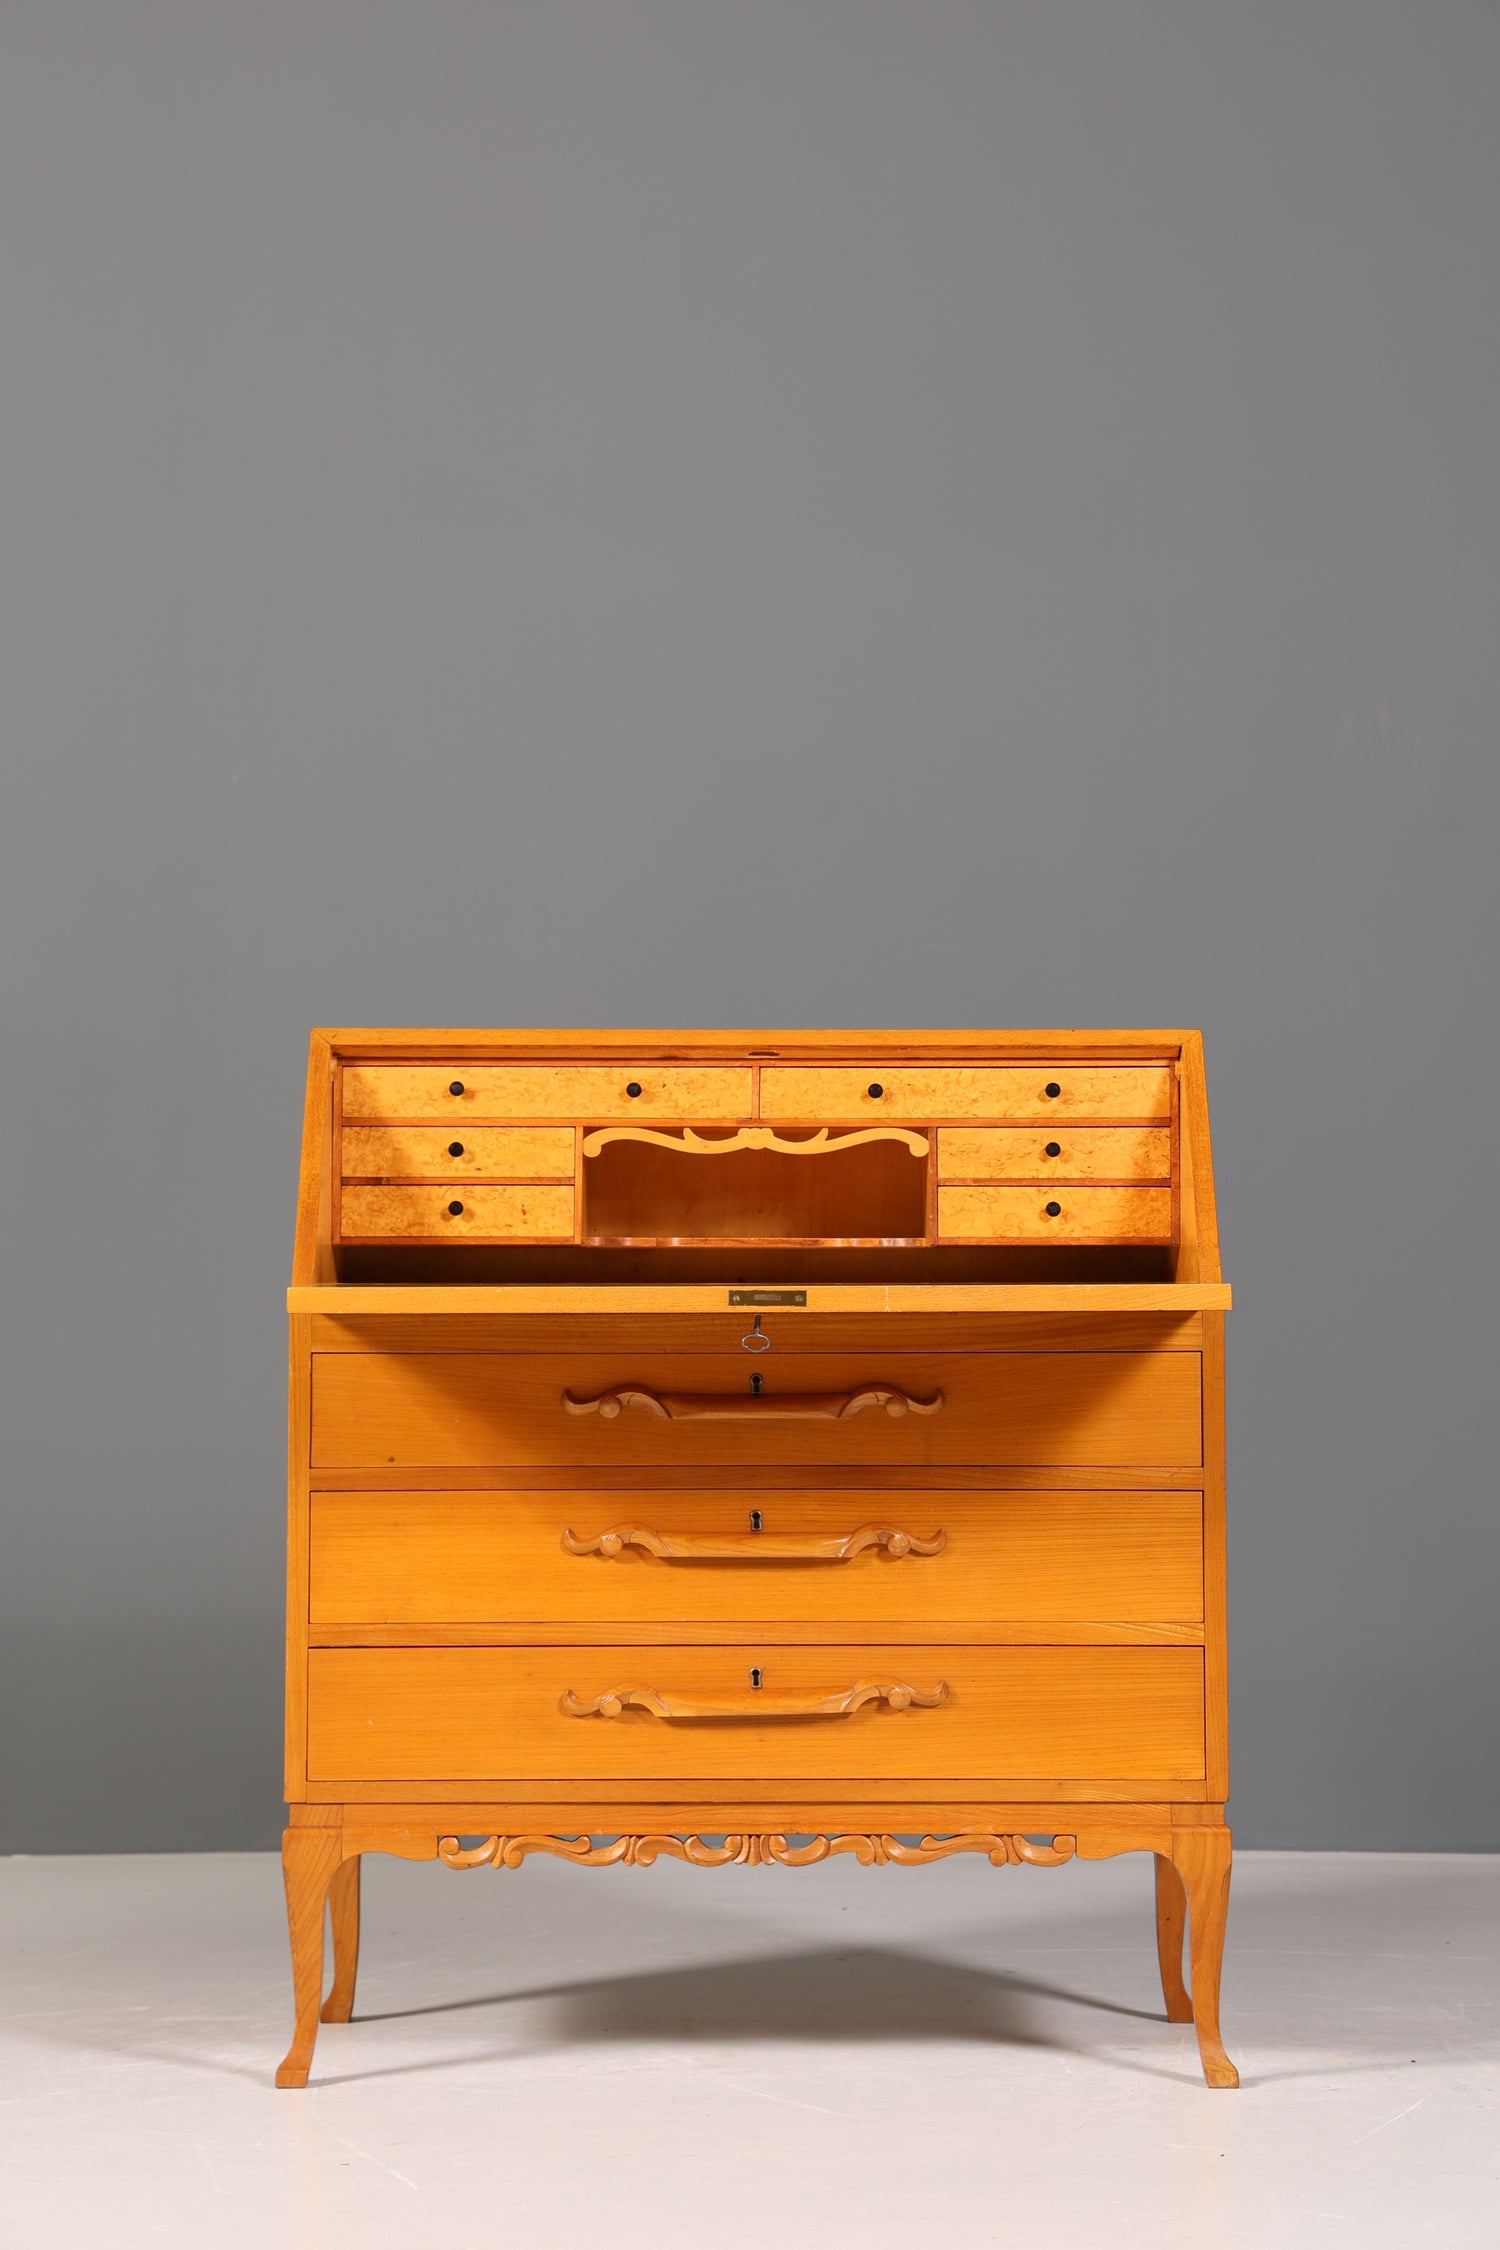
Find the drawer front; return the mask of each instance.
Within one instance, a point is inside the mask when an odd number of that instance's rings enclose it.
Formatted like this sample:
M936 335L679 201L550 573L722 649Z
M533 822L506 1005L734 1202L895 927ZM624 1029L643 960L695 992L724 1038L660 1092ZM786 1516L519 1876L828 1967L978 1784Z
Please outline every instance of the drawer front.
M666 1119L677 1123L734 1122L750 1117L751 1075L748 1067L609 1064L505 1065L461 1062L430 1066L351 1064L344 1067L342 1100L344 1118L451 1121L471 1117L511 1120L560 1118L595 1121Z
M343 1240L392 1239L436 1241L572 1240L574 1219L573 1186L473 1184L466 1182L460 1186L431 1184L345 1185L341 1192L340 1234Z
M1164 1243L1171 1240L1172 1200L1170 1187L1120 1187L1076 1186L1060 1182L1053 1186L943 1185L938 1190L938 1236L940 1240L1115 1242Z
M572 1127L470 1127L466 1124L458 1131L449 1126L346 1127L342 1135L342 1176L369 1180L412 1179L445 1181L451 1177L514 1181L570 1181L575 1171L575 1135Z
M762 1067L760 1105L762 1118L784 1123L877 1121L883 1117L932 1123L969 1119L1060 1122L1069 1119L1169 1120L1171 1109L1171 1069L1165 1064L1119 1066L917 1067L873 1063L854 1067Z
M1202 1618L1202 1510L1198 1492L924 1492L615 1493L544 1491L320 1492L312 1498L310 1601L313 1624L447 1624L526 1621L700 1623L794 1620L839 1626L1057 1620L1196 1622Z
M309 1659L309 1775L316 1781L976 1778L1199 1779L1204 1773L1203 1663L1199 1648L886 1647L857 1645L817 1648L621 1648L313 1649ZM749 1716L666 1716L632 1703L615 1715L568 1716L565 1698L586 1709L604 1695L643 1688L675 1711L697 1708ZM862 1686L948 1692L934 1704L856 1698ZM797 1706L844 1704L847 1715L790 1715Z
M1053 1182L1059 1179L1101 1183L1170 1182L1170 1130L1165 1127L1096 1126L1061 1127L1053 1134L1044 1127L1013 1128L945 1129L938 1134L938 1174L941 1182L978 1183L996 1181Z
M610 1355L317 1353L313 1361L312 1461L316 1467L666 1464L1041 1463L1195 1465L1201 1460L1200 1353L1111 1352L810 1355L754 1368L764 1392L752 1399L746 1355ZM895 1419L879 1401L881 1391L910 1398L913 1408Z

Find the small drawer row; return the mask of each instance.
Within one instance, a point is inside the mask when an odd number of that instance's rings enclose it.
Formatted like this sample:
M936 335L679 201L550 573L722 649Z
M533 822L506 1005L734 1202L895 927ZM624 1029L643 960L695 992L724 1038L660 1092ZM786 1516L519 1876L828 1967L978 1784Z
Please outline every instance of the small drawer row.
M342 1133L341 1170L345 1179L439 1181L455 1178L517 1182L572 1181L575 1168L575 1132L571 1126L468 1124L346 1125ZM1099 1183L1168 1182L1171 1176L1171 1135L1167 1126L1059 1126L1054 1133L1044 1128L942 1128L937 1135L939 1180L957 1183L1074 1181Z
M345 1241L571 1242L575 1231L575 1197L572 1183L465 1181L442 1185L429 1182L345 1182L342 1189L340 1232ZM938 1191L938 1240L947 1242L1032 1243L1167 1243L1172 1235L1172 1200L1170 1187L1077 1187L1060 1183L1052 1192L1046 1186L942 1185Z
M755 1080L749 1066L654 1064L498 1064L458 1061L439 1065L347 1064L342 1073L342 1115L353 1122L431 1122L470 1119L510 1122L557 1120L598 1123L634 1120L701 1124L747 1122L755 1109ZM1164 1062L1134 1065L895 1065L873 1062L854 1066L762 1066L759 1084L759 1116L786 1124L867 1123L885 1118L917 1124L973 1120L1024 1123L1040 1117L1164 1124L1171 1115L1172 1066Z

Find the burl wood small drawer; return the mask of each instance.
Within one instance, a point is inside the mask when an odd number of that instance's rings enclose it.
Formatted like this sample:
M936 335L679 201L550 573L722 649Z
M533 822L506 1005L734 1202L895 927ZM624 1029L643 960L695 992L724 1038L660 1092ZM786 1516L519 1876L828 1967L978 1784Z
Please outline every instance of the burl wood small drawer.
M465 1122L459 1134L451 1125L414 1125L383 1127L345 1127L342 1136L342 1173L346 1179L383 1180L470 1178L512 1182L573 1180L576 1136L571 1126L512 1127L470 1126Z
M313 1649L309 1656L309 1774L323 1780L915 1779L1028 1777L1198 1779L1204 1771L1204 1664L1201 1649L843 1645L710 1648L666 1645L656 1647Z
M486 1118L498 1121L556 1118L597 1122L662 1119L677 1123L734 1122L750 1117L751 1077L749 1067L609 1064L509 1065L461 1063L439 1065L349 1064L344 1067L342 1101L344 1118L425 1121Z
M1015 1120L1118 1119L1139 1122L1170 1120L1172 1070L1165 1064L1112 1066L938 1067L874 1064L854 1067L763 1067L760 1096L762 1117L785 1123L871 1122L886 1118L932 1123L970 1119Z
M1029 1463L1191 1466L1201 1462L1201 1355L1193 1352L817 1355L747 1370L744 1355L649 1355L622 1351L610 1355L318 1353L312 1363L312 1465L420 1466L812 1463L816 1464Z
M942 1185L938 1192L938 1235L941 1240L1036 1242L1051 1240L1066 1242L1165 1243L1171 1240L1172 1202L1170 1187L1123 1187L1077 1186L1060 1181L1054 1185Z
M938 1174L940 1182L1047 1182L1069 1180L1115 1184L1171 1181L1171 1135L1168 1127L1060 1125L1052 1132L1045 1125L1022 1128L942 1129L938 1135Z
M461 1186L426 1184L343 1185L341 1196L341 1233L344 1240L422 1240L427 1241L570 1240L574 1229L574 1197L572 1185L509 1185L465 1182Z
M817 1621L836 1626L1056 1620L1195 1622L1202 1618L1202 1501L1199 1492L926 1492L851 1492L325 1491L311 1498L310 1615L317 1624L462 1624L550 1620L576 1623Z

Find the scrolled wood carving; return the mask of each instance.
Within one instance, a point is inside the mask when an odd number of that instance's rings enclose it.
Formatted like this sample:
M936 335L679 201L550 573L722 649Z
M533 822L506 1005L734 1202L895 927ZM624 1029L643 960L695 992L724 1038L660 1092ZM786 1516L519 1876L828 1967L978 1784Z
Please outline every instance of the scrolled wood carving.
M946 1533L940 1529L928 1539L889 1525L865 1524L844 1535L788 1534L777 1536L764 1533L690 1534L624 1525L612 1527L593 1538L581 1538L570 1529L564 1531L561 1542L565 1552L577 1556L599 1555L611 1560L633 1547L666 1561L845 1562L874 1547L897 1559L910 1555L933 1556L946 1549Z
M708 1139L687 1126L676 1131L642 1126L620 1125L593 1130L583 1139L583 1156L591 1158L612 1142L637 1142L695 1155L713 1156L748 1149L772 1150L779 1154L801 1156L827 1154L871 1142L894 1142L905 1145L914 1155L925 1156L929 1151L929 1137L916 1130L896 1127L867 1127L831 1135L827 1125L803 1140L784 1139L774 1126L746 1126L724 1138Z
M832 1695L815 1699L779 1696L754 1688L748 1697L721 1699L666 1693L647 1685L612 1687L585 1701L569 1688L560 1699L560 1710L568 1717L618 1719L626 1707L638 1707L666 1720L782 1719L841 1718L851 1716L869 1702L879 1703L898 1713L914 1706L933 1707L946 1701L950 1693L948 1682L940 1680L932 1690L921 1690L904 1681L864 1680Z
M576 1398L569 1390L562 1394L563 1411L572 1416L598 1415L603 1420L615 1419L627 1408L637 1408L655 1418L670 1420L736 1420L819 1419L850 1420L869 1407L882 1407L891 1418L935 1415L945 1401L941 1390L925 1401L889 1384L871 1384L849 1392L729 1393L658 1393L639 1385L619 1386L587 1399Z
M816 1836L794 1847L783 1832L727 1834L715 1844L700 1834L626 1834L597 1843L588 1835L492 1835L473 1847L462 1847L456 1835L438 1838L437 1857L451 1868L468 1869L484 1865L516 1869L529 1854L542 1853L586 1866L649 1865L660 1857L673 1857L698 1866L761 1865L807 1866L847 1853L864 1865L922 1866L963 1853L984 1852L992 1865L1061 1866L1075 1857L1076 1837L1055 1834L1049 1843L1038 1843L1023 1834L967 1830L946 1837L927 1835L910 1844L889 1833L849 1833Z

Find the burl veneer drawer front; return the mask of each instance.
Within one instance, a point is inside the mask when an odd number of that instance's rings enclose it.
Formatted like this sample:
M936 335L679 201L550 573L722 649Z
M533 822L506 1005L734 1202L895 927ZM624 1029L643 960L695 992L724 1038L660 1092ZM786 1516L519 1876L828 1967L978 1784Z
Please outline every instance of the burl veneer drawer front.
M559 1118L595 1121L666 1119L694 1123L748 1119L751 1105L751 1074L747 1067L652 1065L502 1065L461 1063L437 1065L348 1064L343 1073L343 1117L447 1122L472 1117L512 1120Z
M1112 1183L1143 1182L1169 1183L1171 1136L1168 1127L1098 1126L1060 1126L1053 1133L1045 1125L1025 1128L942 1129L938 1135L938 1175L941 1182L1017 1181L1047 1183L1064 1180Z
M853 1645L817 1648L650 1648L313 1649L309 1658L309 1775L317 1781L476 1780L1015 1777L1198 1779L1204 1772L1203 1663L1200 1649Z
M1170 1187L1116 1187L1074 1186L1060 1181L1054 1186L943 1185L938 1190L938 1237L943 1240L1165 1243L1171 1239L1172 1200Z
M882 1626L1003 1620L1198 1621L1202 1615L1202 1514L1198 1492L922 1492L841 1493L321 1492L312 1497L310 1592L313 1624L436 1624L536 1621L700 1623L789 1620Z
M1194 1352L812 1355L747 1372L744 1355L639 1355L623 1352L607 1355L318 1353L313 1360L312 1462L315 1467L672 1464L1030 1463L1191 1466L1201 1461L1201 1356Z
M504 1181L572 1181L575 1167L575 1135L572 1127L552 1126L525 1127L465 1126L460 1137L451 1126L346 1127L342 1135L342 1171L345 1178L443 1180L463 1177Z
M572 1240L575 1200L572 1185L506 1185L463 1183L461 1187L433 1184L344 1185L341 1195L340 1235L344 1240L393 1239L441 1241Z
M1082 1119L1169 1120L1171 1108L1171 1069L1165 1064L1113 1066L936 1067L875 1064L855 1067L762 1068L760 1104L762 1117L786 1123L874 1121L884 1117L928 1123L975 1118L1018 1121Z

